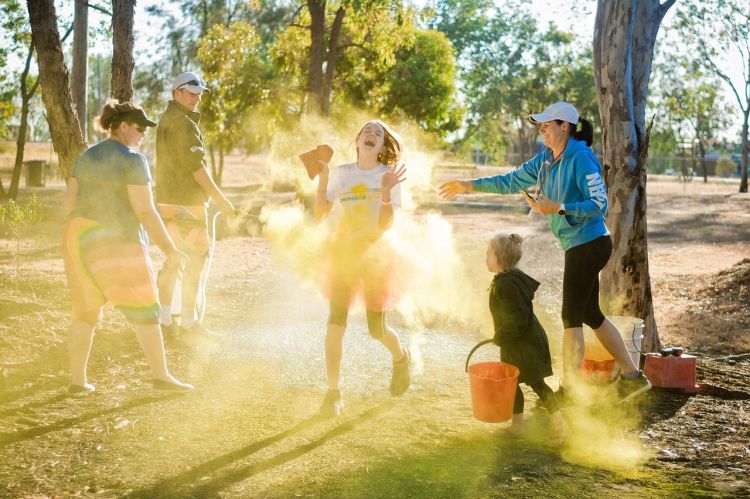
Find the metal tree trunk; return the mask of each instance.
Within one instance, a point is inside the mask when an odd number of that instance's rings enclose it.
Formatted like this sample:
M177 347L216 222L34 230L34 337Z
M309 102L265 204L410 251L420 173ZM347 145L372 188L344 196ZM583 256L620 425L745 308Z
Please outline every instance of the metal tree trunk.
M39 69L39 78L42 89L42 96L46 112L46 116L54 148L58 155L60 169L67 180L69 176L74 162L84 149L85 144L74 108L69 84L68 71L63 57L54 4L54 0L27 0L32 36L32 42L36 50Z
M602 304L607 312L635 316L643 319L646 327L644 346L645 351L657 349L660 345L653 307L648 261L647 230L646 165L649 130L645 123L645 108L655 42L661 20L675 0L670 0L661 5L658 0L598 0L595 26L593 51L597 96L602 126L603 169L608 191L609 209L606 220L613 238L613 253L601 276Z
M88 7L85 0L75 0L73 51L71 73L71 91L74 101L83 137L87 138L87 80L88 58Z
M136 0L113 0L113 46L111 88L111 96L121 102L132 101L133 97L132 75L134 67L133 50L134 42L133 25Z

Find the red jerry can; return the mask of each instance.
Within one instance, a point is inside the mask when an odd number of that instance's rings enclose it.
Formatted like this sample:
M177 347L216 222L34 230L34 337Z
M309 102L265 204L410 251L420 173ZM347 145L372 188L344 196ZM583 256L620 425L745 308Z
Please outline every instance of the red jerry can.
M663 356L657 353L648 353L645 357L644 373L654 387L664 388L681 389L687 393L695 393L699 390L696 381L696 357L691 355L683 354L679 356Z

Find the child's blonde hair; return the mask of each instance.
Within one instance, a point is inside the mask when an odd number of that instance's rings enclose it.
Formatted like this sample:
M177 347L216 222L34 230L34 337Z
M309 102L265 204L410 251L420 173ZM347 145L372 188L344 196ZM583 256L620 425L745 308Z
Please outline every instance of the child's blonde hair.
M515 267L522 257L522 250L521 245L524 239L519 235L514 233L509 235L501 234L496 234L490 241L490 246L497 259L499 264L504 271Z

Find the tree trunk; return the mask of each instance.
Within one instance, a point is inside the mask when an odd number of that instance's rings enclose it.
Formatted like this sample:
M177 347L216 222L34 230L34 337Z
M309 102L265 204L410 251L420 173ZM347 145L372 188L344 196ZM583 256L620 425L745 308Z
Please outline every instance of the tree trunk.
M83 137L87 138L87 86L88 52L88 8L85 0L75 0L73 50L71 76L71 91Z
M224 167L225 152L224 147L219 147L219 157L218 174L216 177L216 182L219 187L221 187Z
M85 144L74 108L70 90L68 72L63 56L57 24L57 17L53 0L27 0L32 36L32 42L37 52L38 67L43 100L53 146L58 155L60 169L65 179L69 177L74 162L84 149Z
M31 44L28 51L25 65L20 78L21 101L22 105L21 110L21 116L16 144L16 156L7 198L15 200L17 197L20 181L21 172L23 164L24 152L28 123L29 103L35 92L38 85L38 80L33 84L31 88L27 88L27 80L34 51L34 46Z
M343 7L339 7L336 12L334 20L332 24L329 36L329 42L325 75L323 82L321 97L321 113L324 117L330 115L331 98L333 82L335 75L339 48L338 43L340 33L346 11Z
M307 4L311 19L310 29L311 37L311 42L309 60L307 88L308 101L307 106L308 111L313 110L317 112L322 109L323 95L323 66L325 46L324 41L326 26L325 18L326 0L307 0Z
M748 108L744 110L743 117L744 118L741 135L742 153L741 180L739 192L744 193L748 192L748 156L750 153L750 144L748 138L748 123L750 116L750 102Z
M647 231L646 164L650 127L645 127L645 111L654 45L661 20L675 0L670 0L661 5L658 0L598 0L595 25L593 52L597 95L602 125L603 171L608 190L609 208L607 218L613 241L613 253L601 276L602 304L607 312L641 317L645 325L644 351L652 351L660 347L653 307L648 261Z
M113 29L113 46L111 88L111 96L121 102L132 101L133 97L132 75L134 67L133 53L134 37L133 31L134 13L136 0L113 0L113 17L112 21Z
M703 173L704 183L707 183L707 176L708 176L706 160L706 153L703 141L699 137L698 141L700 156L701 168Z

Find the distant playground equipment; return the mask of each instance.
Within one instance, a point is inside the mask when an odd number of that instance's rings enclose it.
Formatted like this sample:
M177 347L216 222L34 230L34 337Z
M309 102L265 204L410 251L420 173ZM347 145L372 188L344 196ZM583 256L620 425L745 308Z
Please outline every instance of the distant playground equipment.
M603 384L612 380L617 373L617 366L613 357L599 341L593 330L584 325L584 354L581 366L582 376L588 381L595 384ZM636 366L640 365L641 348L643 337L643 320L634 317L624 316L612 316L608 319L616 326L620 333L630 356Z
M470 360L475 351L482 346L493 342L492 338L480 342L473 347L466 359L465 370L469 375L473 414L474 418L480 421L494 423L507 421L512 418L513 408L518 383L519 369L512 365L501 362L481 362L469 365Z
M684 349L679 347L665 348L659 353L648 353L645 357L644 373L649 379L654 387L680 390L686 393L696 393L699 387L696 382L696 357L684 353Z

